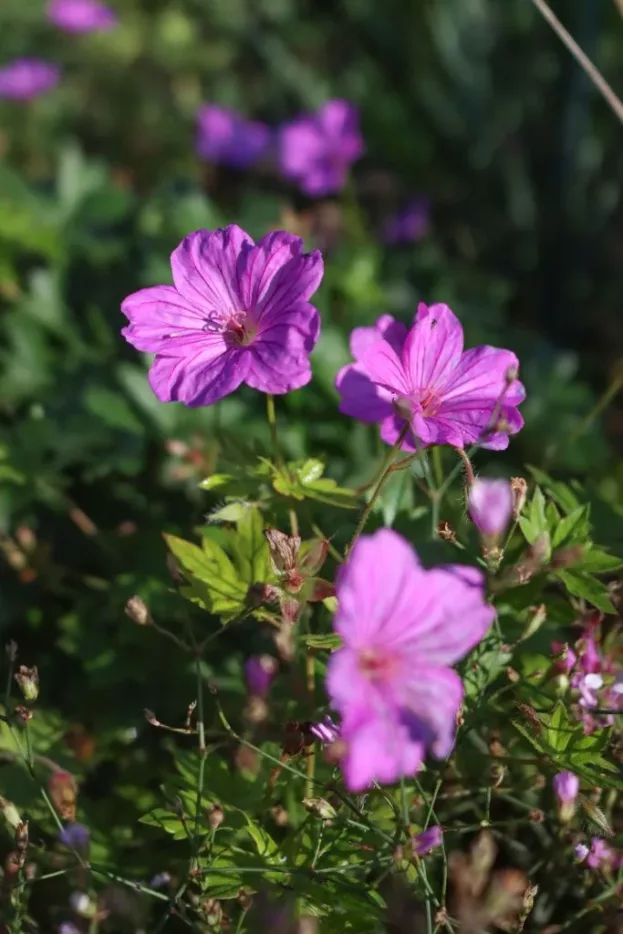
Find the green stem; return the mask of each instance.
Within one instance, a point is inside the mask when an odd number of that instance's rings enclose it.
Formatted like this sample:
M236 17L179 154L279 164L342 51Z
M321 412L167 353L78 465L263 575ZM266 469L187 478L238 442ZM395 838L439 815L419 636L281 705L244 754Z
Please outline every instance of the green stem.
M284 462L278 440L276 417L274 396L266 394L267 417L271 439L272 446L277 468L283 467Z
M198 867L197 859L200 846L199 839L199 824L201 813L203 789L204 783L205 763L207 755L205 736L203 691L203 680L201 670L201 654L196 650L195 664L197 695L197 711L196 718L200 761L199 762L193 840L193 869Z
M396 454L400 449L403 441L409 430L408 423L402 430L396 442L390 450L386 457L378 480L368 503L363 511L350 543L346 551L346 555L349 554L365 526L383 486L385 481L392 470L392 463Z

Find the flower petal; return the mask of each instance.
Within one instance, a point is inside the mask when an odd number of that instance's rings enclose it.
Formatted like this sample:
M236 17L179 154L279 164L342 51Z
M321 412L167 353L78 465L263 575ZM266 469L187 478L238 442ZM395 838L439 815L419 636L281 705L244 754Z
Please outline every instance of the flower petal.
M342 398L339 405L339 411L362 421L374 423L393 416L393 411L391 405L391 393L372 382L364 368L356 363L346 366L340 370L336 378L336 387Z
M451 669L430 667L427 658L425 666L409 668L409 679L400 685L399 692L404 705L403 716L407 722L410 715L413 719L412 728L413 733L420 731L423 736L430 734L426 744L437 758L445 758L450 754L456 737L456 718L463 696L463 686L459 675Z
M351 716L342 724L341 737L346 744L346 754L343 761L345 779L348 789L353 792L360 792L371 786L375 781L389 785L404 776L410 777L420 769L425 753L425 746L414 723L408 718L402 717L399 711L388 711L385 716L358 712L356 717Z
M192 358L156 356L149 373L149 382L158 399L165 402L177 401L193 407L213 404L225 396L236 390L246 378L249 368L250 356L247 350L229 350L225 353L217 352L215 346L207 344Z
M424 572L413 549L401 536L389 529L382 529L370 536L364 536L358 540L347 561L340 569L337 582L338 609L334 621L334 628L343 638L346 646L366 650L377 645L388 646L401 636L421 601L419 590L422 584Z
M507 387L507 374L512 370L517 371L519 363L515 354L510 351L485 345L465 351L443 388L442 398L444 403L466 400L488 402L503 401L507 405L516 406L525 399L525 390L519 380L514 380L510 387Z
M383 340L375 343L365 352L360 362L361 366L368 374L372 381L398 396L408 396L410 391L407 374L404 369L400 358L393 347L388 342Z
M396 321L392 315L386 314L381 316L373 327L358 327L351 332L350 343L350 352L357 362L361 360L366 351L380 339L385 339L399 355L408 332L406 326L401 322Z
M177 356L183 349L188 341L192 343L207 337L203 330L204 320L195 306L187 302L173 286L162 285L140 290L127 297L121 305L121 309L131 323L121 331L125 339L137 349L148 353L160 353Z
M463 329L458 319L446 304L436 304L429 307L423 303L419 305L415 321L406 339L402 353L402 361L409 383L413 390L422 390L441 389L451 376L460 361L463 348Z
M233 311L245 310L241 294L238 271L239 258L242 251L251 249L254 245L253 241L239 226L231 225L214 231L199 230L187 236L171 255L171 265L175 287L186 300L207 316L211 313L220 316L227 316Z
M297 304L307 301L320 285L324 269L322 256L319 250L304 254L302 240L284 231L277 231L269 234L260 240L256 247L242 254L238 267L243 307L252 312L254 318L262 327Z

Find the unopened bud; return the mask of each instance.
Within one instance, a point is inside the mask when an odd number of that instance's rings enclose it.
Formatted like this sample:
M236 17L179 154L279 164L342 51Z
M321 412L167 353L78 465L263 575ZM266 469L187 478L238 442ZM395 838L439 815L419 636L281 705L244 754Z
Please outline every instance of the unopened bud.
M240 889L238 893L237 900L241 908L246 912L250 909L253 903L253 898L252 893L247 893L244 889Z
M329 802L322 798L318 797L305 797L302 802L307 811L319 817L325 821L332 821L336 816L336 810Z
M545 604L541 604L535 608L532 616L520 637L519 641L523 641L534 635L540 628L547 618L547 609Z
M267 654L257 656L253 656L246 661L244 667L244 674L245 680L249 693L260 698L265 697L268 693L271 684L278 670L278 664L275 658Z
M518 519L523 509L526 500L528 487L527 481L523 478L519 477L513 477L510 482L514 500L513 507L513 516L514 520Z
M244 710L244 716L249 723L258 724L266 721L268 714L268 706L266 702L262 697L255 695L251 695L247 700Z
M281 805L276 805L271 809L271 813L272 817L276 824L280 827L286 827L289 823L289 815L286 809Z
M535 823L542 823L545 818L544 811L535 808L528 811L528 818L530 822Z
M264 533L269 547L271 562L274 570L277 575L296 569L298 557L301 544L301 540L299 536L290 536L276 529L265 529Z
M20 821L15 830L15 843L18 851L22 853L27 849L29 841L29 821Z
M303 608L303 604L293 596L284 594L281 599L280 606L282 618L284 622L291 625L295 624Z
M206 811L208 822L212 830L216 831L225 820L225 813L222 807L218 804L214 804Z
M72 775L68 772L62 770L58 770L52 774L48 780L48 790L53 803L63 820L74 822L76 813L77 789L76 783Z
M12 829L16 829L21 824L21 818L17 809L13 803L4 798L0 797L0 809L7 823Z
M128 600L125 607L125 613L132 621L138 625L144 626L151 625L153 621L151 614L144 600L140 596L136 595Z
M23 725L25 725L32 720L34 715L32 710L22 705L16 706L14 711L16 719Z
M554 776L552 783L553 789L557 799L559 819L564 823L568 823L573 818L576 807L576 802L580 787L580 782L578 777L573 773L569 771L563 771Z
M14 676L26 701L32 702L36 700L39 694L39 678L37 666L30 668L22 665Z
M223 916L223 911L220 902L213 898L209 898L204 902L202 906L207 924L211 927L216 929L220 928L221 923Z
M492 788L497 788L501 786L506 774L506 767L500 763L493 763L490 770L490 780Z

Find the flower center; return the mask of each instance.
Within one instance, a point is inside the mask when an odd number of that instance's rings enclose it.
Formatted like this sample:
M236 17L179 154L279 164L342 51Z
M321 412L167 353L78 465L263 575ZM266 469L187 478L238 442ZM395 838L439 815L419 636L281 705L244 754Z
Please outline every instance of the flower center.
M361 673L371 681L381 681L391 677L395 672L396 668L395 659L390 655L373 650L367 650L359 654L358 659L358 666Z
M413 393L410 397L402 396L396 397L393 402L394 410L397 416L410 422L415 411L425 417L435 415L439 409L441 402L440 396L433 389L427 389Z
M205 330L223 334L228 343L238 346L249 346L253 341L257 333L257 326L248 313L242 310L234 310L223 316L218 316L211 315L206 318L203 328Z

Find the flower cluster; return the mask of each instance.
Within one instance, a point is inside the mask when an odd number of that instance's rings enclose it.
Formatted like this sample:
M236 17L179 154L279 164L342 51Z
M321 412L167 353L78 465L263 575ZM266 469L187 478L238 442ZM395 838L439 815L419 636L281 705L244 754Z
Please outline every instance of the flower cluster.
M412 548L395 531L383 530L357 541L335 581L338 609L333 622L343 646L330 659L326 684L333 709L341 715L339 728L330 718L310 729L317 738L338 748L348 788L359 792L376 781L391 782L419 771L428 750L442 759L452 750L463 691L462 680L452 667L484 637L496 614L485 595L485 576L479 569L461 565L424 569ZM188 236L171 255L173 284L144 289L126 298L121 307L129 322L122 334L135 348L156 355L148 378L158 399L194 406L213 404L243 384L268 394L284 393L305 385L311 378L309 355L319 336L320 316L309 300L322 280L323 262L319 252L305 253L301 239L282 231L271 232L256 243L237 226L212 231L200 230ZM357 328L350 337L354 361L336 376L342 412L370 422L380 422L383 441L413 451L439 443L463 449L468 443L501 450L523 423L517 407L525 396L514 353L487 346L464 351L462 326L447 305L420 306L410 329L386 314L372 327ZM300 603L332 595L333 586L316 578L329 546L320 540L303 554L300 538L269 529L265 532L282 600ZM507 481L483 481L473 488L469 510L485 535L498 534L513 512L513 497ZM244 670L251 695L264 697L274 674L274 662L252 658ZM302 124L296 132L311 134L310 124Z

